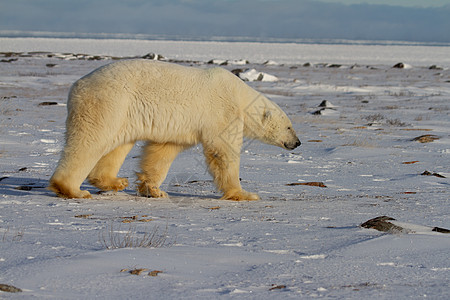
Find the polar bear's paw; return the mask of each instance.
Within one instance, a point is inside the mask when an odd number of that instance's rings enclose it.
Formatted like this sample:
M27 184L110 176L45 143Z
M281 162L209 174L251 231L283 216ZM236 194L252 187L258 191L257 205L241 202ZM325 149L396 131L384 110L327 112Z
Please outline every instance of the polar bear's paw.
M232 191L225 193L225 194L221 199L225 200L240 201L249 201L260 200L260 199L259 195L255 193L251 193L244 190L240 190L236 191Z
M168 194L157 187L155 186L150 186L146 184L143 183L138 186L138 191L139 195L146 197L159 198L168 198Z
M98 179L88 179L91 184L104 191L111 191L111 190L115 191L119 191L125 189L128 185L129 184L128 179L124 178L122 178L116 177L118 178Z

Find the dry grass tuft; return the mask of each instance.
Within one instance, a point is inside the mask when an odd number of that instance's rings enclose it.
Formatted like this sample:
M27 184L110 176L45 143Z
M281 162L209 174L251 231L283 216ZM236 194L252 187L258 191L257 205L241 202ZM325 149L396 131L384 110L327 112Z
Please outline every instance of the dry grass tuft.
M107 249L132 248L158 248L173 245L173 242L167 242L167 234L168 230L167 226L161 233L159 227L154 227L151 231L147 232L138 232L136 225L130 225L128 230L124 231L120 230L120 225L117 231L112 224L106 228L105 232L101 232L99 238L102 245Z

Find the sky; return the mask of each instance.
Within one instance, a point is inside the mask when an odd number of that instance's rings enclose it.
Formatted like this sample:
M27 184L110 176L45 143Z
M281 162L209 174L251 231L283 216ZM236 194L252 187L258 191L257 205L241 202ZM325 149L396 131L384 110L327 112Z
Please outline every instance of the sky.
M285 39L340 39L363 40L392 40L416 42L431 42L446 43L450 42L450 0L220 0L82 0L0 0L0 35L10 30L91 33L122 33L177 36L206 38L216 36L239 37L252 37L256 39L276 38Z

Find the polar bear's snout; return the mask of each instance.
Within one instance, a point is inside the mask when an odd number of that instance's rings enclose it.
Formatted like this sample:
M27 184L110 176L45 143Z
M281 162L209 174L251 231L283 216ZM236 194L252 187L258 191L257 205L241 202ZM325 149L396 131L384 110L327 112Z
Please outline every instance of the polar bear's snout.
M284 147L289 150L292 150L296 148L301 145L301 143L297 136L295 140L290 142L286 142L284 143Z

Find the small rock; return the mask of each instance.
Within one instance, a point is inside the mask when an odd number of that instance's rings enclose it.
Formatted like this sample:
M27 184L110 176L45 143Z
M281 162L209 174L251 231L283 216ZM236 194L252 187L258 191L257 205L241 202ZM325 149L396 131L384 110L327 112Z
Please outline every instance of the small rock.
M313 186L325 188L328 187L322 182L305 182L303 183L296 182L292 183L286 184L286 186L296 186L298 185Z
M49 106L58 105L58 104L57 102L53 102L45 101L46 102L42 102L37 105L40 106Z
M154 277L156 277L159 273L163 273L163 271L155 270L154 270L150 272L149 271L148 275Z
M366 222L361 224L360 227L372 229L376 229L376 230L384 232L402 232L405 230L401 227L393 224L387 221L391 220L395 221L395 219L387 216L381 216L369 220Z
M318 107L322 107L331 108L337 107L336 106L332 104L332 103L327 100L323 100L319 105Z
M435 135L428 134L426 135L422 135L418 137L412 139L412 141L417 141L421 143L427 143L432 142L439 139L439 137Z
M146 59L155 60L163 60L165 59L162 55L153 53L149 53L145 55L140 58Z
M443 70L443 68L436 65L433 65L428 68L431 70Z
M402 69L405 67L403 63L399 62L401 63L398 63L393 66L393 68L397 68Z
M5 284L0 284L0 291L12 293L16 293L21 292L23 291L19 288L17 288L13 286Z
M433 176L441 178L446 178L446 177L435 172L436 173L432 173L426 170L426 172L425 170L422 174L421 172L421 175L426 176Z
M326 67L330 68L339 68L343 65L337 64L331 64Z

